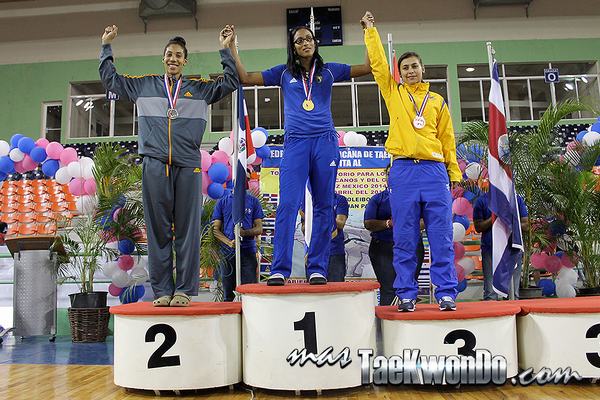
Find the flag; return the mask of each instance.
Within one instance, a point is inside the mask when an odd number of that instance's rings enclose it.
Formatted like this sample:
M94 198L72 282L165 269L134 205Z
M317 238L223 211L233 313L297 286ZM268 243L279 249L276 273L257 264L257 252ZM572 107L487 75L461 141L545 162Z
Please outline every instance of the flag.
M397 61L396 54L395 50L393 50L392 62L393 66L392 65L393 71L393 77L396 82L396 83L400 84L401 82L401 76L399 70Z
M489 208L495 216L492 227L492 239L493 247L492 251L493 285L495 292L503 296L508 295L513 273L517 265L519 253L523 251L523 243L517 199L510 166L504 162L506 158L500 157L499 144L507 141L507 130L504 104L498 74L497 62L494 60L490 73L492 78L489 99L489 141L488 150L489 194Z
M232 214L234 224L241 223L244 216L245 210L246 184L247 180L246 173L249 158L256 153L252 141L250 125L246 104L242 87L240 86L237 91L238 95L237 97L238 121L235 128L235 138L238 144L238 155L233 194L233 209Z

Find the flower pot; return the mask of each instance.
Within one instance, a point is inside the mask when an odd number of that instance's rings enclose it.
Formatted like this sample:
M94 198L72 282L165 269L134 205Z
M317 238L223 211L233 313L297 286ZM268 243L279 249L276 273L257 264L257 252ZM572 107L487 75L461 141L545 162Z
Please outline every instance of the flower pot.
M107 306L102 308L68 308L68 314L71 330L72 342L104 342L108 333L108 328L110 316L109 309Z
M519 291L519 299L528 299L539 298L543 297L542 294L542 288L534 286L531 286L527 288L520 288Z
M89 293L74 293L69 295L71 303L71 308L102 308L106 307L107 301L107 292L91 292Z
M600 296L600 287L595 287L593 288L577 288L577 295L578 297L589 296Z

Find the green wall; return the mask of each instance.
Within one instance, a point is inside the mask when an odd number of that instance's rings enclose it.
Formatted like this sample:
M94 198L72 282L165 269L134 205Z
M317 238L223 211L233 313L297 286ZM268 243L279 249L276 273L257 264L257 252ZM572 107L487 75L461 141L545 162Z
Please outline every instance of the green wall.
M98 81L98 60L84 61L52 62L30 64L0 65L0 75L4 86L0 93L0 102L3 106L0 112L0 139L6 140L14 133L23 133L32 137L38 137L41 127L41 103L49 101L63 101L63 142L67 142L65 136L68 112L69 82ZM559 40L495 41L496 57L502 62L529 62L597 60L600 53L600 39L565 39ZM394 46L398 52L413 50L421 54L426 65L448 65L449 94L454 127L460 127L460 116L457 68L458 64L487 62L485 42L459 42L455 43L402 44ZM161 56L125 57L115 45L116 65L119 72L134 75L162 72ZM259 70L285 61L286 55L285 49L241 51L241 56L248 70ZM205 76L222 70L217 52L190 55L186 74L201 74ZM346 63L362 63L364 59L364 46L359 46L321 47L321 52L325 60L333 60ZM215 137L209 134L205 138L213 141ZM73 141L82 142L82 138ZM99 141L95 138L88 141Z

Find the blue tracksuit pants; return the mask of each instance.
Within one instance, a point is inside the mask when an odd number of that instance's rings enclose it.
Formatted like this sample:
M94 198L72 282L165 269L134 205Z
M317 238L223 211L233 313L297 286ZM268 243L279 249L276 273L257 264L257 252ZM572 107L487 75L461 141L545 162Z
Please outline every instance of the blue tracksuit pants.
M300 138L296 137L286 137L284 145L284 153L279 172L280 192L275 224L274 253L271 274L280 273L287 278L291 275L294 233L297 216L301 203L305 195L306 183L309 179L313 199L313 226L307 261L307 276L316 272L326 277L328 268L332 226L333 228L333 208L335 184L339 160L339 150L337 134L333 131L317 137Z
M417 161L410 159L398 159L393 162L388 179L393 225L394 248L393 253L393 265L397 275L394 284L397 296L401 299L416 299L418 292L418 285L414 275L417 264L416 253L418 241L420 240L420 218L424 219L430 245L431 261L430 273L432 282L436 287L435 296L437 300L444 296L456 297L457 280L454 265L452 214L451 208L452 200L450 192L448 175L444 163L424 160Z

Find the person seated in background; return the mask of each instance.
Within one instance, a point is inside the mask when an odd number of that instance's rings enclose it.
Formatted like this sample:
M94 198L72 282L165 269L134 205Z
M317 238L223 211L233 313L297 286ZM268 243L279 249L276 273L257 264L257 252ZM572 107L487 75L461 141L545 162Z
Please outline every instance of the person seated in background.
M8 230L8 224L4 222L0 221L0 245L5 245L5 236Z
M232 192L228 192L218 200L213 211L212 220L215 236L221 243L220 251L223 257L220 268L220 274L222 281L224 296L223 300L229 302L235 299L234 291L236 284L235 249L234 223L232 214L233 206L233 196ZM241 275L240 280L241 284L254 283L258 281L258 268L257 251L255 237L262 234L262 222L264 215L260 201L246 191L245 206L245 211L240 230L241 242L240 248L241 258L240 271Z

